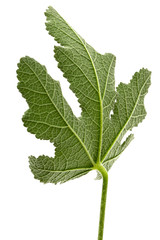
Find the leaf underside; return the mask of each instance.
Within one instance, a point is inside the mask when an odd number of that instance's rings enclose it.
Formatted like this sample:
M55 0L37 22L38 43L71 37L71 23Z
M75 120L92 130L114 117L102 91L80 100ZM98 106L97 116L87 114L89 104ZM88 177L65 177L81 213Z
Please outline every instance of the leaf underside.
M25 113L23 117L24 125L30 133L34 134L38 139L49 140L56 148L54 158L46 156L40 156L37 158L33 156L29 156L30 166L31 170L36 178L45 183L49 182L54 183L62 183L81 176L96 168L96 164L103 164L108 171L133 138L133 134L131 134L124 140L125 134L140 123L145 118L146 114L144 106L144 98L150 85L150 77L151 73L146 69L142 69L134 74L129 84L120 83L115 91L114 67L115 69L115 56L109 53L102 55L96 52L81 36L77 34L53 8L49 7L45 13L47 20L46 27L50 35L60 44L54 47L55 58L59 67L70 84L70 88L75 94L79 101L82 113L80 118L75 117L70 107L62 94L59 82L51 78L45 67L30 57L23 57L18 65L17 75L19 81L18 88L22 95L27 101L29 108ZM113 109L113 114L110 113Z

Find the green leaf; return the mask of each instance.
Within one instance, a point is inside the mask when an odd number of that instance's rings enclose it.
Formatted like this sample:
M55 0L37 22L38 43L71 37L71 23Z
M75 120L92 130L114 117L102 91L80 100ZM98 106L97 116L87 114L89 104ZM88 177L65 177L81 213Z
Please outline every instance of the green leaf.
M146 112L144 106L144 97L148 90L150 83L150 77L151 73L146 69L142 69L134 75L129 84L120 83L115 92L114 66L115 68L115 56L109 53L102 55L95 51L80 35L76 33L56 11L50 6L45 14L47 18L46 27L49 33L61 45L54 47L55 58L58 62L58 66L64 74L70 84L70 88L75 94L80 104L82 111L81 118L75 117L70 107L64 98L62 94L59 82L55 81L47 72L46 68L30 57L25 57L20 60L17 72L19 81L18 88L29 105L29 110L24 114L23 119L24 124L29 132L33 133L37 138L47 140L53 143L56 148L54 159L46 156L30 157L30 168L36 178L45 183L50 182L54 183L63 182L79 177L94 169L99 169L101 163L108 171L113 164L132 140L134 135L131 134L124 140L126 133L136 126L145 118ZM110 113L113 109L113 114Z

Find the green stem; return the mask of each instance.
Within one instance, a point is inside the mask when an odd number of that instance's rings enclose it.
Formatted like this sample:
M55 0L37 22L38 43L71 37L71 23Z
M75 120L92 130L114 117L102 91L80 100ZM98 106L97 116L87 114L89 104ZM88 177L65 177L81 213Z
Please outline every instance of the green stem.
M105 219L105 214L106 202L107 194L108 178L108 174L106 170L103 166L104 165L100 165L99 164L98 169L102 175L103 179L102 193L101 198L100 216L99 221L99 225L98 240L103 240L104 225Z

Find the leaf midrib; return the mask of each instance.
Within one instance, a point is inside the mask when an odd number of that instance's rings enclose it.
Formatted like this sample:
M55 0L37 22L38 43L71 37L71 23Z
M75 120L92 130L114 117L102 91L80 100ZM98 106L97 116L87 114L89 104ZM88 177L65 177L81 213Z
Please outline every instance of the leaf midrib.
M84 48L87 53L90 60L95 74L98 90L98 94L100 106L100 126L99 143L98 153L97 162L100 162L101 153L102 141L103 125L103 106L102 102L100 89L98 76L97 73L96 68L95 68L93 60L87 48L83 42L81 38L67 22L60 16L60 18L57 18L61 21L63 20L68 27L76 36L79 40L81 44ZM65 34L71 38L73 39L73 37L71 37L68 33L64 32L64 34ZM65 44L61 44L59 40L58 43L59 43L63 46L64 45L65 47ZM78 41L74 39L74 41L75 41L77 42ZM58 16L60 15L57 12ZM53 10L55 11L54 8ZM48 20L49 22L49 17ZM95 166L95 161L94 164Z
M103 125L103 104L101 96L99 81L99 80L95 66L92 58L86 46L83 42L81 38L67 22L62 18L64 21L77 37L80 41L82 45L86 51L90 60L95 74L98 90L98 94L100 106L100 129L99 142L99 146L98 153L97 162L101 163L100 162L101 152L102 145L102 141Z
M35 168L41 171L53 173L60 173L67 172L71 171L69 172L74 171L90 171L93 169L91 168L79 168L73 169L75 168L71 169L73 168L69 169L63 170L52 170L50 169L46 170L48 169L37 168L37 167Z

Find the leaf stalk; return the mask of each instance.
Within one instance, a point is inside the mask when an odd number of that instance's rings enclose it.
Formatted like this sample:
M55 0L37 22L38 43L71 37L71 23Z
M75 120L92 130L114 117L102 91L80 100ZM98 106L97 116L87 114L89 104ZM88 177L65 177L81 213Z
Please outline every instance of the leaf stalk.
M106 202L107 196L108 180L108 174L104 166L103 165L99 165L98 169L101 174L102 174L103 182L102 188L101 203L100 210L99 227L98 236L98 240L103 240L104 224L105 220L105 216Z

